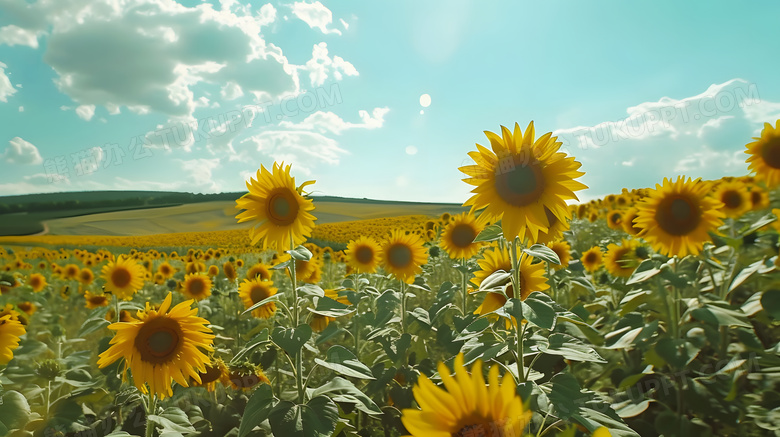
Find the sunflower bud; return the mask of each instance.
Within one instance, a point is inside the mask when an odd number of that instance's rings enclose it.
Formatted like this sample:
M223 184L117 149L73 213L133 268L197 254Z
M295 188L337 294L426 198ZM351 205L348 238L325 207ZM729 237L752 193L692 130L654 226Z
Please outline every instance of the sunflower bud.
M52 381L56 379L60 375L62 371L60 364L55 360L51 359L47 359L42 362L37 364L36 369L36 374L41 377L47 380Z

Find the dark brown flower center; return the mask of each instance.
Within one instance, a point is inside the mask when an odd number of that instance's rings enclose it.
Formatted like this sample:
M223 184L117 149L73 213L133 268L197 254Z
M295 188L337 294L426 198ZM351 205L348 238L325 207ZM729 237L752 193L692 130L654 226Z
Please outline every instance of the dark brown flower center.
M364 264L368 264L372 262L374 258L374 252L372 248L367 246L361 246L356 249L355 254L355 258L359 263Z
M392 245L388 251L387 258L390 265L395 268L403 268L408 266L412 261L412 253L411 248L404 244L397 243Z
M298 215L299 207L297 200L294 196L293 192L286 188L281 188L273 191L269 196L267 206L267 214L269 219L274 225L281 226L287 226L293 224Z
M678 195L676 196L670 196L662 199L657 208L655 218L661 229L667 233L674 236L679 236L686 235L696 229L701 220L701 210L698 204L693 200L687 197Z
M772 137L766 141L761 150L761 155L766 164L771 167L775 169L780 169L780 137Z
M527 163L527 160L520 156L515 156L511 158L501 158L495 171L495 188L497 193L504 201L513 206L521 207L526 206L537 201L544 192L545 182L541 167L538 162Z
M451 435L454 437L471 437L475 436L486 437L504 437L504 430L500 423L494 423L487 422L471 425L467 425Z
M145 321L139 330L134 343L135 348L140 354L142 360L148 362L156 364L161 364L171 361L177 354L183 334L178 323L174 320L164 316L160 316Z
M198 296L205 292L205 283L202 278L197 278L190 282L189 287L189 291L191 295Z
M739 208L742 204L742 197L737 191L729 190L724 192L721 196L721 200L728 209L735 209Z
M459 248L466 248L470 246L473 242L477 234L474 229L470 224L462 223L455 226L452 231L451 238L453 245Z
M116 287L123 288L129 285L132 278L130 273L127 269L120 267L113 271L111 275L111 281Z
M250 296L253 302L253 303L257 303L269 297L270 297L269 290L264 286L260 285L256 285L251 288L250 292Z

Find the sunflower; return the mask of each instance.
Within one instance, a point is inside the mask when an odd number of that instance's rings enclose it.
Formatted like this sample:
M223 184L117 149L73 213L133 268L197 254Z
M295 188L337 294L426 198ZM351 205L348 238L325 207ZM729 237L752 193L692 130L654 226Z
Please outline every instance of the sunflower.
M397 230L392 232L390 237L382 243L381 263L386 272L393 274L398 280L408 283L412 283L415 276L421 272L421 265L426 263L427 259L426 252L422 241L419 236L412 234L407 235L403 232Z
M176 271L176 270L171 264L167 262L163 262L158 266L157 271L159 273L166 279L171 278Z
M23 302L21 302L17 304L17 308L28 315L28 316L32 316L37 310L37 308L35 304L31 302L27 301Z
M206 271L206 267L204 263L193 260L192 262L188 262L185 267L185 270L186 274L200 273Z
M180 291L188 298L196 301L200 301L207 298L211 295L211 291L213 284L209 276L198 273L186 275Z
M13 350L19 347L20 337L26 333L25 329L21 322L9 315L0 316L0 365L5 365L13 359Z
M232 282L236 280L237 278L237 274L235 266L229 261L228 261L223 264L223 271L227 279L231 281Z
M182 302L171 309L172 293L169 293L158 310L153 309L148 301L145 311L138 311L138 319L128 322L117 322L107 327L118 332L110 342L111 346L99 356L98 367L103 368L121 358L125 359L124 371L131 370L135 386L143 393L156 393L161 399L172 395L171 382L175 381L185 387L189 386L187 375L200 382L200 373L206 372L206 366L210 361L203 351L211 352L214 336L207 326L209 322L205 319L197 317L197 309L191 309L192 300Z
M92 294L90 291L86 291L84 295L86 302L86 308L90 309L94 309L100 307L104 307L109 305L109 297L103 293L97 294Z
M606 214L607 223L608 227L614 230L621 230L623 221L624 219L622 210L611 210Z
M571 259L571 247L568 242L562 240L551 243L548 243L547 246L557 254L559 259L562 262L559 264L551 264L551 267L556 270L568 267Z
M223 382L227 380L229 374L227 366L221 358L214 358L205 366L206 370L203 372L199 372L200 381L190 377L190 386L197 387L203 387L210 392L214 392L216 388L216 383L221 381Z
M752 205L747 187L743 182L736 181L720 183L715 192L714 197L719 200L723 205L722 210L728 218L738 218L751 209Z
M336 318L317 314L312 314L312 318L309 324L314 332L321 332ZM339 292L335 289L324 289L324 296L346 305L352 304L346 296L339 296Z
M666 177L662 187L659 183L637 207L639 212L634 224L643 229L639 235L649 243L655 250L668 256L678 256L683 257L689 254L697 255L702 249L704 242L712 240L707 232L716 230L722 223L723 213L719 210L723 205L717 200L707 197L711 186L698 179L692 181L681 175L675 183Z
M623 226L623 230L628 234L634 236L638 235L641 231L641 228L635 224L635 220L638 216L638 212L637 208L633 207L626 210L623 215L623 220L622 224Z
M521 436L533 413L524 408L523 401L517 394L517 387L510 373L506 372L499 382L499 365L491 366L486 383L483 373L481 360L477 360L472 367L471 375L466 369L462 352L456 356L454 362L455 376L451 376L448 367L440 362L438 366L438 371L446 390L438 387L424 375L420 375L417 384L412 391L420 409L403 409L401 420L412 437L491 436Z
M468 176L464 181L475 186L472 197L465 202L463 206L471 206L471 212L482 209L486 219L492 221L501 220L504 236L511 241L516 235L523 239L528 236L530 243L536 242L540 231L546 232L550 224L544 209L545 206L560 220L564 220L568 210L565 200L577 198L574 192L588 187L574 179L585 174L577 170L582 165L558 150L562 144L549 132L535 141L534 122L530 122L524 136L517 123L513 133L502 125L502 137L492 132L485 132L493 151L477 144L478 151L469 152L469 156L475 161L475 165L464 166L459 169Z
M482 281L497 271L502 270L506 272L510 272L512 268L512 264L508 250L501 250L497 248L487 249L482 255L482 258L477 261L480 270L476 271L471 281L477 288L481 285Z
M310 236L314 225L315 217L310 213L314 208L313 201L302 196L302 191L305 186L314 183L314 181L305 182L299 187L295 187L295 178L290 176L290 166L283 167L283 164L274 163L271 174L263 165L257 172L257 180L251 178L246 184L249 192L236 201L236 209L244 210L236 216L238 223L253 220L257 222L250 230L251 241L253 245L262 240L264 249L271 247L280 250L286 250L305 241L306 237Z
M544 263L538 263L532 264L532 257L524 256L520 263L520 299L525 300L533 291L544 291L550 287L544 275L545 271ZM480 306L474 312L474 314L484 315L492 312L504 306L507 300L507 295L510 299L516 297L514 291L512 283L506 285L505 294L494 292L487 292ZM506 260L509 258L509 254L505 253Z
M581 258L581 262L586 271L591 272L598 270L602 263L602 252L599 246L595 246L583 253Z
M449 221L445 227L442 235L441 246L449 255L453 259L469 259L476 255L483 244L479 242L475 243L474 240L479 233L483 230L485 226L483 222L470 213L465 212L456 215Z
M636 254L636 249L640 246L636 240L627 240L623 239L621 245L609 244L607 248L607 252L604 260L605 266L609 273L616 277L630 277L640 262Z
M324 265L324 262L321 256L314 255L309 261L301 260L295 260L296 276L296 280L299 281L312 284L316 284L320 282L322 275L322 269Z
M133 259L127 258L119 257L116 262L111 262L103 267L101 278L105 280L105 289L122 299L131 300L134 294L144 286L144 268Z
M233 389L238 390L247 391L261 383L270 384L270 380L266 376L260 366L245 362L246 363L241 363L230 365L228 373L228 378L229 383Z
M89 285L93 282L94 278L94 274L92 270L89 268L83 268L79 273L78 277L78 281L83 285Z
M770 123L765 123L760 137L753 137L755 141L747 144L745 153L751 156L745 161L750 164L748 170L756 172L756 179L765 181L771 189L780 183L780 119L778 119L774 128Z
M246 274L246 278L251 280L259 276L261 280L271 280L271 271L269 267L263 264L259 263L249 268Z
M34 292L39 292L43 290L48 284L45 277L42 274L34 273L29 276L28 285L32 288Z
M253 279L246 279L239 287L239 296L247 309L255 304L264 300L276 294L277 290L271 281L265 281L258 278ZM252 315L259 318L267 319L273 316L277 308L275 302L270 302L252 311Z
M753 185L750 190L751 209L755 211L756 210L763 210L768 208L770 204L769 201L769 197L767 192L761 188L755 185Z
M346 253L348 266L360 273L374 273L378 267L380 255L380 246L373 238L366 236L362 236L356 240L351 240L347 246Z
M588 215L588 221L592 223L596 222L600 217L600 216L599 212L594 210L595 211L591 211Z

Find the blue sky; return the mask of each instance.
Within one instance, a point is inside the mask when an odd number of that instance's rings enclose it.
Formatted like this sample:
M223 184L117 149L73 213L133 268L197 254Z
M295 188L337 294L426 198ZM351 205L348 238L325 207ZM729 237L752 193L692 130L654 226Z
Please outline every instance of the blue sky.
M534 121L537 133L553 131L581 163L589 189L580 194L583 200L628 188L646 187L678 174L709 179L746 173L744 146L764 125L780 118L780 58L776 57L780 3L756 1L748 11L723 1L703 5L673 2L417 2L295 2L131 0L0 0L0 195L104 189L165 190L202 192L243 191L245 178L276 160L291 162L297 181L316 179L314 194L419 201L464 202L470 195L457 167L471 163L466 153L487 142L482 131ZM421 95L430 95L430 105L421 106Z

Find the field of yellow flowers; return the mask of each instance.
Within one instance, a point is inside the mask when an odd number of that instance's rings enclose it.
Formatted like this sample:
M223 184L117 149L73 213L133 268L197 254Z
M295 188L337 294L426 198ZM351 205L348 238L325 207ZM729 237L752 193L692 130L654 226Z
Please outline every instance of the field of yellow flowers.
M0 407L0 436L270 436L299 437L412 436L416 437L609 436L780 436L780 274L778 270L778 186L780 182L780 132L770 124L746 148L751 176L710 181L680 177L662 181L654 188L630 190L586 203L576 204L583 168L550 133L536 138L532 124L486 133L488 142L468 154L474 163L461 168L474 196L464 200L471 212L437 217L409 216L316 226L317 205L305 195L310 182L297 184L288 164L259 169L246 195L236 201L238 219L248 230L141 237L26 237L0 241Z

